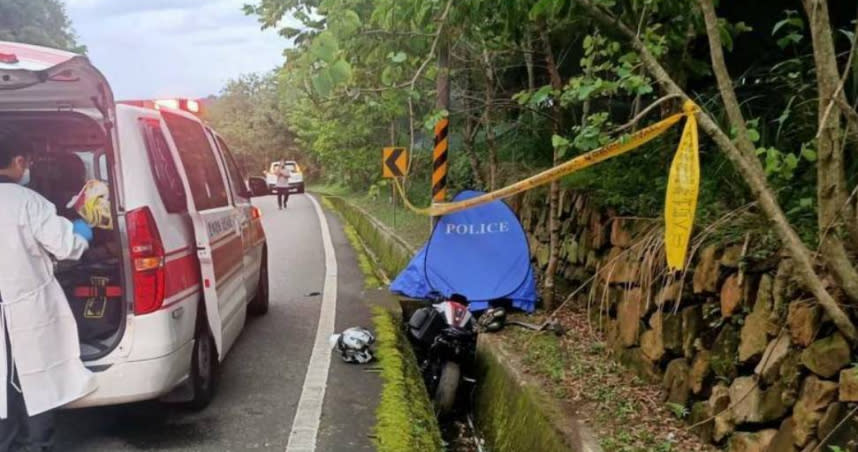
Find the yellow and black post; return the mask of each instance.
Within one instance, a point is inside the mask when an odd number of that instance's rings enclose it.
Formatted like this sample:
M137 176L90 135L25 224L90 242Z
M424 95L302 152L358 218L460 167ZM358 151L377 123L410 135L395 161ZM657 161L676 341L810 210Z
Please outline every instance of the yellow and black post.
M447 189L448 154L448 133L449 121L446 117L437 122L435 128L434 143L432 185L432 197L433 203L440 203L446 201Z

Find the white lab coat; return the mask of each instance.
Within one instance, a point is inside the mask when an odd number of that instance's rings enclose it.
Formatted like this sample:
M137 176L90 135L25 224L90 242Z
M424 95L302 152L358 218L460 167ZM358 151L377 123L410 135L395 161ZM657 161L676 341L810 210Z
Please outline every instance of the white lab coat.
M54 276L51 255L60 260L79 259L89 245L85 240L74 234L71 222L56 215L56 207L36 192L16 184L0 183L0 290L2 317L0 323L0 342L8 327L12 354L28 414L32 416L65 405L94 391L96 384L93 374L85 368L80 358L80 349L76 323L64 292ZM7 366L6 346L0 346L0 419L8 417Z

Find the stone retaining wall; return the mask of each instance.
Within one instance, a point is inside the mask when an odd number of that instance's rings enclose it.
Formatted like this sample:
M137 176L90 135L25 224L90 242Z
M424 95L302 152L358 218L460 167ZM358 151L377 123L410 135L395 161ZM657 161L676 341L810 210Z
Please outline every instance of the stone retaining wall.
M566 190L561 197L561 249L558 276L572 290L593 277L595 283L579 297L589 304L594 322L601 325L613 354L644 378L662 383L672 410L684 415L704 440L723 445L730 451L831 451L834 444L844 450L858 450L858 418L843 419L858 406L858 357L816 304L791 278L789 259L751 261L743 256L743 243L705 244L697 248L691 271L675 280L664 277L664 254L659 245L661 221L622 218L594 206L584 195ZM534 264L541 274L547 266L549 237L546 193L534 191L512 201L528 233ZM824 445L818 443L831 434Z

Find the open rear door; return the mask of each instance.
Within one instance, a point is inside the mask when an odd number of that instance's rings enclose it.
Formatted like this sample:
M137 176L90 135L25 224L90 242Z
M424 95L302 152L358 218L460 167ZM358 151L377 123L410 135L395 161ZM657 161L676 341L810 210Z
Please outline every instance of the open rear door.
M113 121L115 109L113 95L109 85L101 73L82 55L43 47L0 41L0 110L54 110L61 109L82 111L94 110L106 120Z
M246 289L242 272L243 258L243 247L240 226L236 210L230 203L225 179L213 149L200 122L186 112L161 110L174 145L176 162L188 194L189 214L194 227L197 252L200 264L207 318L220 358L224 356L228 345L224 330L236 322L237 308L240 304L243 308L246 298Z
M0 41L0 112L47 111L72 111L84 114L98 121L103 128L107 137L106 150L115 167L121 166L117 149L117 135L114 130L115 122L115 105L112 91L106 79L96 67L84 56L69 52L49 48L17 43ZM114 190L111 194L117 202L120 210L123 203L121 190ZM121 172L117 169L113 175L113 185L122 186Z

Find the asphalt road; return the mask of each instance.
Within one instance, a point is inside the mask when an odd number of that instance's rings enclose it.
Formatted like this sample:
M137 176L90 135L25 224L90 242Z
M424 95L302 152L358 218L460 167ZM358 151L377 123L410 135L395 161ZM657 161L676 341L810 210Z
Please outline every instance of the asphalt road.
M324 254L318 217L307 195L292 196L287 211L278 211L274 197L259 198L254 203L261 208L269 245L271 306L267 316L249 319L241 336L223 363L219 391L211 406L195 414L179 407L153 402L94 409L63 411L59 418L57 451L127 451L148 450L183 451L285 451L310 356L319 316L324 274ZM370 438L380 386L379 375L366 371L367 367L342 363L335 354L332 359L317 442L317 451L350 451L373 450ZM357 265L354 253L343 233L340 219L328 211L327 216L337 260L338 276L336 327L338 331L354 325L371 326L369 304L386 299L383 293L364 290L362 274Z

